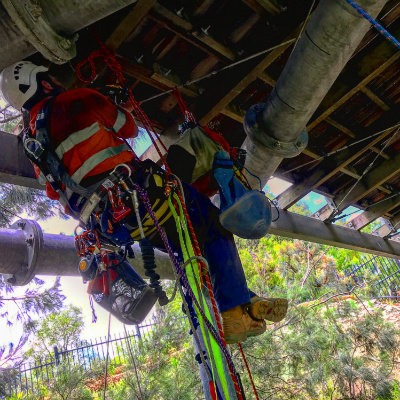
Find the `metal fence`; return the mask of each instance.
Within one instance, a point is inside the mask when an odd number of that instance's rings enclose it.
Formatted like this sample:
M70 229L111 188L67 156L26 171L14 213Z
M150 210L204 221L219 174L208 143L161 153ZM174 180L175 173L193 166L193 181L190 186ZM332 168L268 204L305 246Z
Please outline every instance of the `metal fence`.
M361 264L353 265L345 271L345 277L349 279L353 285L359 284L363 285L368 278L373 275L379 275L379 280L372 285L374 292L371 298L400 300L400 261L379 256L363 255Z
M344 270L344 275L340 276L336 273L337 280L348 280L347 287L349 291L356 285L365 286L369 280L376 278L380 279L371 285L371 292L370 299L381 299L396 300L400 301L400 261L379 256L363 255L359 264L353 264L348 268ZM316 286L311 288L307 295L304 295L300 302L304 302L314 300L321 296L321 291L320 287Z
M51 355L45 359L40 359L36 362L22 364L17 368L7 370L3 370L2 380L6 383L6 389L9 396L15 393L22 393L35 392L40 386L48 384L52 380L55 375L56 367L60 365L65 365L70 369L76 366L80 366L87 371L103 371L108 349L110 367L118 367L129 363L131 349L136 355L140 350L138 344L140 341L151 335L155 327L161 323L157 322L135 326L127 331L127 335L123 334L118 334L111 335L110 340L105 336L99 338L81 341L75 348L62 350L55 346ZM189 326L186 317L182 317L172 320L171 324L183 326Z

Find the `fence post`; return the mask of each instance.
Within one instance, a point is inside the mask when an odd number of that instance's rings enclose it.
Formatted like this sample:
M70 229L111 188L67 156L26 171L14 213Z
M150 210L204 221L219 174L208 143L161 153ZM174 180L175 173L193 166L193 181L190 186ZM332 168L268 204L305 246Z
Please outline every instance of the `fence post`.
M53 348L54 350L54 354L56 368L59 365L60 361L59 357L59 353L57 345L56 344Z
M136 334L137 334L139 340L143 339L142 338L140 330L140 326L139 325L135 325L136 330Z

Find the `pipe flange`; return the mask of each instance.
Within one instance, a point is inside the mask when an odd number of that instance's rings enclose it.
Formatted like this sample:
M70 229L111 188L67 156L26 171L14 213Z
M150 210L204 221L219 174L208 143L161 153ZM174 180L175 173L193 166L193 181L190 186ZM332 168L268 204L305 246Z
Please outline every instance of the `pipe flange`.
M299 155L306 147L308 143L308 134L305 128L301 131L297 139L291 142L285 142L277 140L264 130L263 130L258 121L258 116L262 113L265 103L259 103L250 107L246 114L244 121L244 129L249 138L255 143L257 143L265 147L272 153L277 156L284 158L290 158Z
M17 229L23 232L26 238L25 241L27 245L27 265L22 268L19 272L13 275L7 274L6 278L8 283L12 284L14 286L22 286L27 284L34 278L37 261L39 254L43 247L43 233L38 223L32 220L20 219L10 226L10 229Z
M12 20L21 31L29 42L46 58L57 64L63 64L76 56L76 49L75 42L77 39L77 35L70 37L62 36L55 32L44 17L42 7L34 0L0 0Z

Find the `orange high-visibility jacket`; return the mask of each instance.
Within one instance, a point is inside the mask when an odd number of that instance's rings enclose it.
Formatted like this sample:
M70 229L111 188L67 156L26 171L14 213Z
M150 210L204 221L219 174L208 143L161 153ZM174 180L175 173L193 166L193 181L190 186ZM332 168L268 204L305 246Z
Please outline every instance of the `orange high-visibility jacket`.
M134 155L127 145L122 139L132 138L138 136L138 129L131 114L113 105L108 98L91 89L82 88L68 91L57 96L52 106L49 118L51 140L55 146L55 152L66 168L69 176L78 184L84 187L97 183L120 163L126 163L133 160ZM30 125L34 137L36 135L35 122L38 113L47 100L44 100L32 107ZM59 200L59 196L47 181L46 186L47 196L53 200ZM69 190L62 187L68 198L72 195ZM35 166L37 177L41 171Z

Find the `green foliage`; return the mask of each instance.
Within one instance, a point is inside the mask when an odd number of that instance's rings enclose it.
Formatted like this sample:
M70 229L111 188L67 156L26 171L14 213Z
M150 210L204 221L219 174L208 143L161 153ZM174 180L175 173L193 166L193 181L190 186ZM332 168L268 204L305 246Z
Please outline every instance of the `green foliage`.
M48 392L49 398L56 400L88 400L93 399L93 396L89 389L85 388L83 384L89 377L88 373L81 367L72 367L71 369L66 365L62 365L58 367L56 378L48 385Z
M58 202L50 200L46 195L44 191L15 185L0 183L0 227L5 227L10 224L11 220L23 212L25 212L30 216L36 220L44 220L56 215L56 210L61 218L67 218L62 208Z
M20 353L22 348L27 342L31 334L36 331L37 322L35 318L46 316L49 313L61 309L65 296L62 295L60 288L60 280L58 277L50 288L44 288L44 282L36 277L24 292L24 293L17 296L12 296L13 288L3 280L3 276L0 275L0 310L5 309L1 314L4 323L10 326L16 323L23 325L23 333L17 343L10 343L8 347L0 347L0 366L10 362L21 362L20 357ZM12 313L7 310L7 306L13 311ZM10 304L14 306L10 308Z
M294 213L306 216L310 216L312 214L310 210L308 205L304 202L302 201L300 201L298 202L289 208L289 211L294 212Z
M393 325L384 321L381 312L361 313L363 308L346 301L337 306L328 306L312 308L301 306L292 309L286 324L276 327L262 336L247 340L243 345L257 386L261 396L284 400L289 399L357 399L361 400L374 399L396 399L395 394L396 387L390 375L398 358L399 333Z
M14 129L21 121L21 119L16 119L3 123L0 122L0 130L4 132L11 133ZM11 118L11 115L10 116Z
M377 221L374 221L363 228L362 227L361 232L368 233L372 233L378 229L381 225L381 222L379 220L375 220Z
M244 344L253 375L261 397L286 400L317 399L325 400L342 399L396 399L396 387L391 374L398 359L399 332L390 324L384 321L380 312L362 315L359 301L348 300L332 307L328 301L324 307L295 306L309 299L311 289L318 288L322 300L340 293L346 293L353 285L350 280L337 281L336 274L341 275L346 268L359 261L360 255L354 252L295 240L289 240L274 236L267 236L257 241L248 241L236 239L249 286L257 294L270 297L287 297L293 305L283 323L276 325L264 335L246 340ZM357 297L368 298L373 294L373 284L378 276L372 274L365 279L370 283L357 289ZM245 386L250 388L250 383L243 372L242 377L246 382Z
M372 310L372 302L361 303L360 299L369 298L373 292L373 284L377 278L375 275L367 276L368 286L353 288L354 297L346 300L335 296L349 291L353 284L350 280L336 280L336 273L340 274L353 262L357 262L359 255L353 252L274 236L267 236L259 240L236 240L250 288L260 295L271 297L287 297L291 304L288 315L282 323L271 324L264 335L248 339L243 345L259 394L260 398L280 400L400 400L398 383L394 379L393 372L399 363L400 333L393 325L385 321L381 312ZM158 324L140 342L134 341L130 342L133 360L126 342L122 342L119 351L122 361L127 363L123 373L116 367L120 359L111 359L108 370L111 375L118 374L118 378L109 383L106 395L106 399L182 399L193 400L203 398L198 366L194 359L195 354L191 338L188 334L189 327L181 325L175 321L182 315L180 301L174 301L166 308L157 308L156 316ZM98 400L103 399L102 385L104 378L104 362L99 362L97 368L91 375L97 385L89 385L82 380L79 387L69 383L66 378L54 378L62 390L54 391L54 384L41 394L53 399L59 399L59 392L66 393L69 386L82 390L81 398L86 398L86 387L96 387L93 399ZM232 346L232 351L246 391L246 399L253 399L250 383L236 347ZM310 290L319 289L320 300L309 302ZM170 296L173 289L172 285L166 288ZM79 313L69 316L74 320ZM369 305L370 310L366 311L364 305ZM52 329L50 323L46 329Z
M84 326L82 314L82 310L76 306L69 305L62 310L51 313L45 318L39 321L35 321L36 329L35 334L35 338L31 343L30 349L24 353L24 359L33 359L38 361L43 358L45 359L53 354L53 347L57 346L59 351L66 350L77 345L80 340L80 336L83 330Z
M132 343L132 350L135 361L135 366L129 354L128 358L130 371L126 374L122 383L110 388L108 395L109 399L141 398L140 391L145 399L189 399L198 399L202 397L202 388L197 364L194 359L195 354L191 339L188 334L189 326L176 323L177 312L173 310L159 309L157 317L158 323L150 335L146 336L138 344ZM135 369L139 377L140 389L136 378Z

